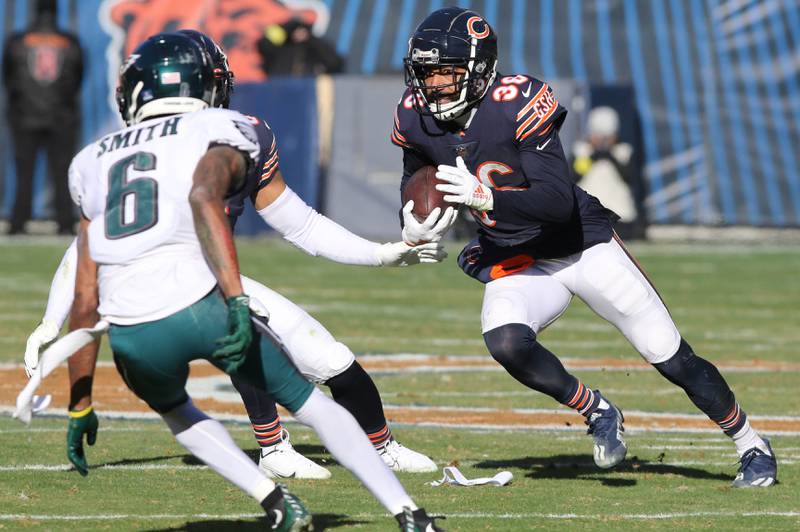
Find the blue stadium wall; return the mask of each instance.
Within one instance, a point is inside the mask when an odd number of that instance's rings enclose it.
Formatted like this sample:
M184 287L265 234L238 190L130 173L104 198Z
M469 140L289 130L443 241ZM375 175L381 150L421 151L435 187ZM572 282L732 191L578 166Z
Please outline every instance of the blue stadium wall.
M649 215L652 222L721 225L800 226L800 4L795 0L746 1L682 0L535 0L480 0L449 2L438 0L318 0L328 19L324 35L347 60L347 73L395 75L400 90L402 59L410 31L430 11L453 3L479 11L493 24L500 37L500 71L506 74L525 72L547 80L568 79L591 85L632 85L641 122ZM91 139L118 124L108 100L107 47L111 39L97 20L102 0L59 0L59 16L63 26L77 30L84 43L88 69L83 95L85 140ZM0 11L0 28L4 34L24 27L28 14L28 0L5 0ZM315 142L281 144L283 165L292 160L315 161ZM3 213L8 214L14 182L5 130L1 135L4 180ZM314 84L306 82L302 97L292 93L292 106L315 108ZM305 163L298 169L300 181L309 184L307 195L317 190L318 171ZM47 191L39 171L35 214L46 215ZM242 86L241 106L257 105L264 92ZM279 131L283 120L300 120L293 113L278 115L279 105L265 116ZM304 113L309 139L318 126L312 113ZM580 114L572 113L571 120L580 120Z

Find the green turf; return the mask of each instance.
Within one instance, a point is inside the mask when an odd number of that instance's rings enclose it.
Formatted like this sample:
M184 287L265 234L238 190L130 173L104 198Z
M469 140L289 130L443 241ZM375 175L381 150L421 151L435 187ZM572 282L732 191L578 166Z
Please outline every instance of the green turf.
M448 530L567 530L633 529L796 530L800 528L800 436L773 436L773 444L782 461L779 485L767 490L734 490L728 486L736 468L733 447L721 434L629 433L630 459L618 472L600 472L592 466L590 439L579 431L487 431L400 426L394 430L403 442L434 457L441 466L456 459L468 477L491 475L506 468L516 476L510 487L436 488L425 485L437 475L399 475L415 499L433 512L451 516L444 523ZM8 417L0 417L0 529L95 530L255 530L264 528L254 517L259 507L210 471L194 465L159 422L102 419L97 446L89 448L90 476L84 479L71 470L23 470L24 465L65 465L64 418L36 418L30 432ZM480 336L479 314L482 292L480 285L460 273L451 257L443 266L385 270L341 266L307 256L278 241L240 241L243 272L271 286L303 306L358 353L431 353L488 357ZM800 251L790 249L646 246L633 247L665 299L681 330L697 351L720 363L756 359L797 362ZM0 361L21 361L25 339L40 318L52 274L68 240L4 242L0 262ZM506 408L555 408L551 400L528 391L502 372L485 371L465 373L375 375L387 404ZM362 487L326 454L313 434L292 424L292 439L300 451L332 468L333 478L326 482L292 481L291 486L315 512L317 529L394 530L394 524ZM638 357L618 333L576 300L563 318L541 336L556 353L571 357L616 357L633 361ZM653 372L578 371L579 377L610 394L624 409L695 413L687 399ZM726 373L743 406L752 414L800 416L797 372ZM228 424L240 445L252 450L253 439L246 425ZM68 521L53 518L86 514L106 519Z

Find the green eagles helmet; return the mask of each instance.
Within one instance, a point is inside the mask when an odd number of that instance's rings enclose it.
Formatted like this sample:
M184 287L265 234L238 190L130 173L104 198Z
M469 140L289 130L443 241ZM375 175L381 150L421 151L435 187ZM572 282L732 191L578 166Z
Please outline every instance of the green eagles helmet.
M127 125L137 124L148 118L200 110L210 107L216 99L216 86L213 62L204 49L188 36L172 33L162 33L150 37L136 48L121 67L119 85L117 89L116 98L121 116Z

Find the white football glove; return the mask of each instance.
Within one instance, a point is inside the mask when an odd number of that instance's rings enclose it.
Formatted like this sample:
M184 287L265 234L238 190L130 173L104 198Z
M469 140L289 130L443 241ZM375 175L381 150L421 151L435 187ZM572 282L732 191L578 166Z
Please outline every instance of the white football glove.
M422 263L436 263L440 262L448 256L443 246L440 242L433 242L412 246L405 242L395 242L393 243L388 243L378 246L376 253L378 260L381 266L407 266Z
M480 182L478 178L469 172L463 159L460 155L456 160L456 166L439 165L436 174L437 179L448 182L436 184L436 189L445 193L444 200L455 203L463 204L477 211L488 211L493 209L493 195L491 189Z
M414 245L426 242L439 242L456 221L457 217L457 210L452 207L445 209L444 214L439 218L441 211L439 207L433 209L424 222L419 222L412 213L414 202L411 200L406 203L402 210L404 225L402 232L402 237L405 242L409 244Z
M26 348L24 356L25 370L28 377L32 376L38 365L40 352L44 351L57 337L59 333L59 328L53 323L42 319L42 322L31 334L28 338L26 344Z

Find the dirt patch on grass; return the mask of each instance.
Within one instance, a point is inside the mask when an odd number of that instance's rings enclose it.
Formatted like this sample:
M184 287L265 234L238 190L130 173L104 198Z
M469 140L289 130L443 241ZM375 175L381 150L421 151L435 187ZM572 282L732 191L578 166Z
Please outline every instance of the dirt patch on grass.
M583 426L583 418L569 410L548 412L483 408L430 407L395 407L386 405L385 412L390 421L408 424L491 427L545 428ZM130 392L112 364L100 364L97 369L94 387L93 400L98 411L139 413L149 411L148 406ZM712 422L699 415L628 413L626 417L626 428L642 430L719 430ZM11 408L15 403L15 399L25 382L24 374L21 368L2 368L0 372L0 404ZM66 408L68 401L68 377L66 367L60 367L50 376L38 392L53 394L52 409ZM211 398L195 398L195 403L203 410L220 414L245 415L245 410L241 403ZM759 430L775 432L800 432L800 418L786 417L762 418L754 423ZM190 379L223 375L215 368L206 363L192 364ZM397 361L400 367L408 367L409 361ZM377 369L377 365L366 363L367 368ZM389 361L382 362L381 368L389 367ZM220 385L227 380L223 376Z

